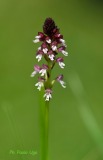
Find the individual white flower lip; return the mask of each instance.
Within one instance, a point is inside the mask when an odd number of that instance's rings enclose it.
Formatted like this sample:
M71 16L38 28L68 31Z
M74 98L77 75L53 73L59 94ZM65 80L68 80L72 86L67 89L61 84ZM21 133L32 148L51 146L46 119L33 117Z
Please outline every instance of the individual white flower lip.
M49 55L50 60L53 61L55 56L53 55L55 54L50 54L52 55Z
M45 53L43 54L47 54L48 50L48 47L46 43L44 42L42 45L42 51Z
M34 43L37 43L41 41L38 39L33 40Z
M44 76L46 73L46 69L41 69L39 73L42 75L40 76Z
M45 85L44 84L45 79L41 77L38 78L38 83L37 83L34 85L38 87L37 88L40 92L41 88Z
M42 58L42 54L38 54L36 57L37 60L38 58L38 63Z
M48 51L48 48L43 48L43 51L46 55Z
M62 62L59 62L59 66L63 69L65 66L66 65Z
M53 51L56 51L57 50L57 46L58 44L55 40L53 43L52 41L51 47Z
M68 56L68 52L65 51L66 47L64 46L62 46L58 48L58 52L61 52L64 56Z
M64 39L60 39L60 43L61 41L64 45L65 44L65 40Z
M37 43L41 41L45 38L45 36L42 32L38 32L38 34L39 35L35 36L35 40L32 41L35 43Z
M38 72L42 75L40 76L44 76L46 74L48 67L47 65L43 64L41 70Z
M51 49L48 53L48 57L49 57L51 61L53 61L55 57L52 50Z
M60 52L62 52L64 56L68 56L68 52L67 52L63 50Z
M66 88L66 83L63 81L61 80L59 81L63 88Z
M56 79L61 85L63 88L66 88L66 84L63 80L63 75L59 75Z
M46 41L49 45L51 43L51 39L48 37L46 37Z
M45 98L45 101L49 101L52 97L51 93L52 95L52 90L51 89L47 89L46 88L45 93L43 97Z
M64 39L60 39L60 43L61 42L63 46L67 47L67 46Z
M34 37L36 38L37 39L38 39L42 36L39 35Z
M57 46L53 45L52 48L53 51L56 51L57 50Z
M45 41L50 44L51 43L51 39L47 40Z
M31 77L34 77L37 73L38 72L34 71L31 73Z
M65 67L65 64L63 63L63 59L64 58L60 57L56 59L57 62L62 69Z
M37 48L39 49L36 56L36 60L37 58L39 63L40 59L41 60L44 53L43 52L41 49L41 47Z
M39 82L34 85L38 87L36 88L40 91L43 86L44 86L43 82Z

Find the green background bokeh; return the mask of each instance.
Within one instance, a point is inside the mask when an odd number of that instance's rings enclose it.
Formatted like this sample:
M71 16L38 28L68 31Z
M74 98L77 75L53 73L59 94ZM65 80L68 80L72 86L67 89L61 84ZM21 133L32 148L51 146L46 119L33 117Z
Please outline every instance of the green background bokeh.
M27 1L21 0L0 0L0 160L39 160L40 156L39 122L38 111L39 111L38 98L39 94L35 86L38 77L32 79L30 75L33 70L33 66L37 63L35 56L36 50L39 44L34 45L32 41L39 31L42 31L42 26L45 18L52 17L60 29L61 34L63 34L67 45L67 51L69 52L69 56L64 58L66 66L64 70L60 69L57 65L53 72L54 76L63 73L64 75L64 79L67 84L67 88L63 89L58 83L54 85L53 96L50 107L50 119L49 152L50 160L103 160L103 1L96 1L66 0L62 1L56 0L48 1L50 0L25 0ZM11 150L33 150L37 151L37 155L33 156L28 154L28 155L9 154Z

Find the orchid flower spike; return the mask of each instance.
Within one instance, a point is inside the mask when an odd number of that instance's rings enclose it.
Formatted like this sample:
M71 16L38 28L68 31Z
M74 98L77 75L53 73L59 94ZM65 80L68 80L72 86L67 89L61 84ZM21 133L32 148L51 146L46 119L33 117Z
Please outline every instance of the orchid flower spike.
M63 75L61 74L58 76L53 80L51 80L51 76L52 72L51 71L53 70L56 63L60 66L60 68L64 69L65 66L64 59L61 55L62 53L62 56L68 56L68 51L67 53L66 48L67 46L62 34L61 35L60 30L56 25L53 19L51 18L46 18L46 19L43 25L43 30L42 32L38 32L37 36L34 37L36 38L32 41L35 43L41 42L41 44L37 50L36 56L37 62L42 61L42 59L44 59L46 63L41 66L37 65L34 66L34 70L31 74L31 77L33 77L37 74L39 74L38 82L35 85L39 91L43 88L41 87L43 87L45 91L44 95L45 101L50 101L50 100L52 97L52 90L53 86L56 81L60 83L63 88L66 88L66 85L64 81L63 80Z

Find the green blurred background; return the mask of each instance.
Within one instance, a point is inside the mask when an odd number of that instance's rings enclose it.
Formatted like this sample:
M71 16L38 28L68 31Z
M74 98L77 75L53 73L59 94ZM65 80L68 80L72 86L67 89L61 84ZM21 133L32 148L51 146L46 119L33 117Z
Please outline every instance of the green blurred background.
M69 56L64 58L66 66L64 70L61 70L57 65L54 71L54 76L63 73L68 87L64 89L57 83L54 88L53 93L53 97L50 108L50 119L49 152L50 160L103 160L103 0L89 0L85 1L79 0L65 0L61 1L57 0L40 0L0 0L0 160L40 160L40 148L38 112L39 111L38 98L39 94L34 84L37 82L37 77L32 79L30 75L33 70L33 66L38 62L35 59L35 55L38 44L34 45L32 42L38 31L42 31L42 26L45 18L52 17L55 21L66 41L68 48ZM37 152L35 156L29 155L24 155L10 154L10 150L33 150Z

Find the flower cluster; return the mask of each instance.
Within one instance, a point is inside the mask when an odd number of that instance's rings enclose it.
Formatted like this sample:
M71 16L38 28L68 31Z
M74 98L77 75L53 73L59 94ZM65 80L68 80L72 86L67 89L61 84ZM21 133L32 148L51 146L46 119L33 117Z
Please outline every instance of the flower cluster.
M49 101L52 97L52 89L54 82L58 81L64 89L65 88L66 88L65 82L63 80L63 75L61 75L57 76L54 80L51 80L51 72L54 67L56 63L63 69L65 67L64 60L63 56L68 56L68 52L66 52L66 46L64 38L63 40L63 35L61 35L58 28L55 24L55 23L52 18L47 18L44 23L43 28L43 32L38 32L38 34L33 41L34 43L41 42L41 46L38 49L36 54L36 58L38 61L39 62L43 58L45 59L47 63L42 65L43 66L35 65L34 66L34 70L31 75L31 77L33 77L37 74L39 74L38 81L35 85L39 91L40 91L43 86L45 90L44 99L45 97L45 101ZM61 56L58 56L59 55Z

